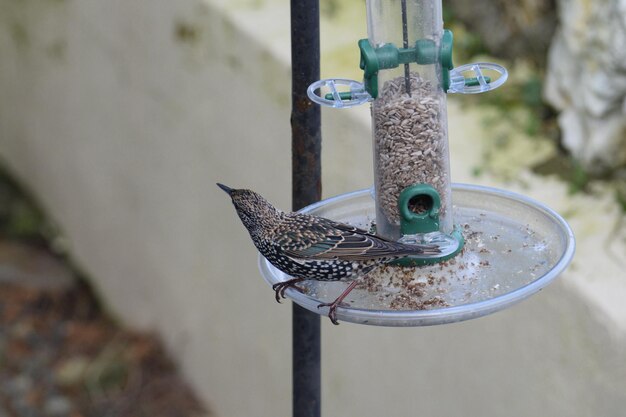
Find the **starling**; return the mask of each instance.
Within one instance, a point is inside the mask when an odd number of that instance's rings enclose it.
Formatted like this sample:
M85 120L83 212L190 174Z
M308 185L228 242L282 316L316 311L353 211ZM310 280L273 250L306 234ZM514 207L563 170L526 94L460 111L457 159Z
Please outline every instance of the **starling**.
M258 251L275 267L293 278L273 285L276 300L280 303L280 297L285 298L285 290L290 287L298 288L295 284L306 280L329 281L352 281L345 291L332 303L322 303L317 308L329 306L329 317L333 324L338 324L336 317L336 309L339 304L357 284L356 279L364 276L378 266L393 260L412 255L437 255L440 251L436 245L408 245L386 239L350 225L337 222L324 218L298 213L286 213L276 208L255 192L245 189L233 189L217 182L220 188L228 193L242 222L247 229Z

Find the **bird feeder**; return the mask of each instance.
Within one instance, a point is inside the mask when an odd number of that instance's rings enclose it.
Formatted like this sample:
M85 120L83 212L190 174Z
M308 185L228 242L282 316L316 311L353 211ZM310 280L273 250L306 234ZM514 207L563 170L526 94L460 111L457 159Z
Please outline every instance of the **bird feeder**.
M307 92L310 99L320 105L341 109L370 103L374 162L374 189L344 194L306 207L302 212L329 218L370 230L387 238L407 243L436 243L442 250L438 257L411 257L383 267L368 275L337 310L337 319L365 324L396 326L432 325L469 319L497 311L525 298L547 285L569 264L574 252L574 237L568 225L559 215L542 204L520 195L491 188L451 184L446 105L447 94L473 94L491 91L505 83L508 74L504 67L491 63L474 63L454 68L452 58L453 34L443 28L441 0L367 0L368 39L358 41L363 80L325 79L311 84ZM345 287L346 283L310 281L303 293L291 288L285 294L306 309L324 314L318 304L333 300ZM261 270L268 283L273 284L290 279L261 257Z

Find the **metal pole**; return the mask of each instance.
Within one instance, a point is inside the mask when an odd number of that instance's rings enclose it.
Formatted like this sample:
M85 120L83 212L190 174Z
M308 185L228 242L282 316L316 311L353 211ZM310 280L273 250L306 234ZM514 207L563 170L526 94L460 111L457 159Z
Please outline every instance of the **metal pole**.
M292 111L291 117L292 133L292 209L297 210L321 199L321 114L320 107L311 102L306 95L307 86L320 78L319 17L319 0L291 0ZM320 363L321 359L320 316L302 308L294 303L293 308L292 335L293 417L319 417L321 406L321 381Z
M408 35L407 12L407 7L406 0L401 0L401 12L402 22L403 44L403 48L408 48L409 44L408 43ZM408 96L411 96L410 77L409 63L404 64L405 88L406 92Z

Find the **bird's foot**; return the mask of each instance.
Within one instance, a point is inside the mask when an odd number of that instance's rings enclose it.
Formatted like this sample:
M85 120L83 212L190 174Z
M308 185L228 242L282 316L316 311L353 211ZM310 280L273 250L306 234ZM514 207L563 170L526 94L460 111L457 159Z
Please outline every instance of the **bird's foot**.
M337 299L330 303L322 303L317 306L318 309L322 307L329 307L329 311L328 316L331 321L334 325L340 325L336 318L336 309L346 297L356 286L358 282L355 280L347 287Z
M297 286L296 284L304 280L304 278L295 278L282 282L277 283L272 286L272 288L275 292L275 299L279 304L281 299L287 298L285 296L285 292L288 288L292 287L297 289L298 291L303 292L303 288Z
M339 304L336 299L334 302L328 303L322 303L317 306L318 309L324 307L329 307L329 309L328 316L331 322L335 325L339 325L339 323L336 318L336 310Z

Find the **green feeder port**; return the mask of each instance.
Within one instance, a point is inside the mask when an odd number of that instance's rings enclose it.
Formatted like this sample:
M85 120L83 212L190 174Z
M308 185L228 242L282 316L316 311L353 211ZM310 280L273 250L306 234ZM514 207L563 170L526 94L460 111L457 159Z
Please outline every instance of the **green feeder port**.
M464 247L464 238L459 228L455 226L452 232L448 235L440 233L439 212L441 205L439 194L433 187L427 184L416 184L404 189L400 194L398 201L398 207L401 218L401 231L402 235L401 242L412 244L437 244L441 250L441 255L434 257L423 258L419 257L407 257L394 262L393 265L404 266L420 266L442 262L454 258Z

